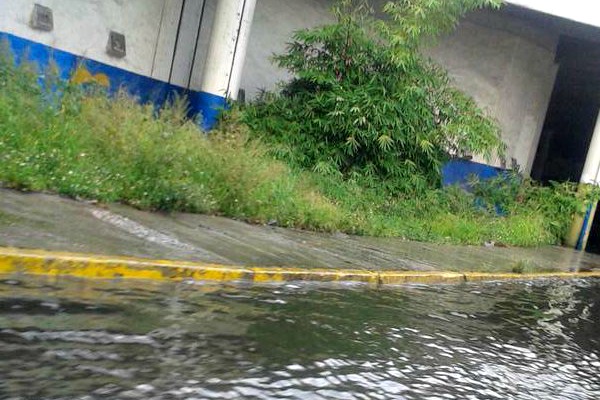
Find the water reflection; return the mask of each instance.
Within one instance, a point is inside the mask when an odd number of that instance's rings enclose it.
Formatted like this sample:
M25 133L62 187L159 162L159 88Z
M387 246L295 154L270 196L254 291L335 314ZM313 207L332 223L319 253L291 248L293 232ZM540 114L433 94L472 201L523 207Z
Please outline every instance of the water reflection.
M240 287L188 284L137 287L72 280L49 281L28 279L0 281L0 398L25 399L204 399L209 398L297 399L600 399L600 369L598 333L600 329L600 281L491 284L375 289L364 287L333 288L298 286Z

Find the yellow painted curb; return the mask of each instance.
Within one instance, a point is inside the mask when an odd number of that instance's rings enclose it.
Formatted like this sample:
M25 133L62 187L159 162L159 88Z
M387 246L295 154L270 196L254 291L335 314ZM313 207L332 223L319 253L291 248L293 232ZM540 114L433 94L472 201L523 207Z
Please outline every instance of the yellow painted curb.
M127 257L115 257L34 250L27 250L11 248L0 248L0 274L23 274L57 276L72 276L91 279L124 279L171 280L177 281L186 280L229 282L234 281L275 282L298 281L336 282L361 282L375 284L379 284L379 276L376 272L357 270L281 268L243 267L194 262L155 260L150 260Z
M600 278L600 271L591 271L589 272L555 272L527 273L523 274L513 273L484 273L472 272L464 273L465 282L501 281L516 280L554 279L570 279L593 278Z
M462 273L448 272L439 272L435 271L429 272L407 271L393 272L384 272L379 272L379 283L383 285L416 284L437 284L441 283L446 284L462 283L466 280Z
M248 267L221 265L197 262L151 260L126 257L116 257L37 250L29 250L0 247L0 274L21 274L55 276L71 276L92 279L139 279L159 281L179 281L186 280L228 282L238 281L265 282L309 281L318 282L358 282L377 285L420 284L451 284L467 282L510 280L524 280L546 278L561 278L566 279L600 277L600 271L586 272L559 272L532 274L494 273L464 273L436 271L429 272L413 271L384 271L380 272L366 270Z

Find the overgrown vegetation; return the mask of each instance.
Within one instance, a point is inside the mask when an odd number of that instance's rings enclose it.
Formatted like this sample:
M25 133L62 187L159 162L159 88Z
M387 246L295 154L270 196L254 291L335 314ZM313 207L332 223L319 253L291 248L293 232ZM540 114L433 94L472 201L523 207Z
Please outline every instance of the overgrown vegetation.
M245 110L244 120L259 134L276 145L278 157L301 167L327 173L337 172L346 177L358 175L370 178L392 190L404 192L421 191L439 186L441 166L451 157L477 153L489 157L503 154L503 145L496 124L479 109L472 99L450 86L445 72L419 55L418 44L426 38L430 39L452 26L461 14L474 7L498 4L492 0L468 1L434 1L408 0L389 2L384 8L388 18L385 22L370 19L371 9L363 1L343 0L334 9L337 23L296 33L285 54L274 57L277 64L294 74L294 78L284 85L280 93L265 93L259 101Z
M451 86L445 71L423 57L419 49L453 28L464 14L480 7L500 7L500 0L399 0L386 2L381 10L374 10L363 0L340 0L334 8L335 24L297 32L284 54L274 57L277 65L288 70L294 77L276 93L264 93L258 101L243 110L243 119L257 136L271 145L274 156L299 169L310 170L319 176L321 190L355 215L365 216L368 235L405 235L413 239L475 243L488 239L523 245L559 242L568 228L572 215L580 210L586 199L570 184L541 187L512 173L490 182L474 182L472 194L455 189L441 189L440 169L450 158L478 154L488 158L505 156L498 126L467 96ZM384 13L384 18L373 19L372 14Z
M282 163L272 159L258 142L248 140L242 129L231 125L208 137L201 133L194 122L186 119L184 103L177 102L160 110L157 115L152 105L140 105L125 95L109 98L98 90L88 90L55 81L47 83L57 91L52 92L40 87L34 70L14 67L12 62L4 57L0 63L0 182L7 187L38 191L50 191L77 198L95 199L104 202L123 202L143 209L160 210L178 210L191 212L220 214L262 223L275 218L281 225L328 230L336 229L341 218L335 206L315 190L300 174L294 173Z
M401 0L386 5L389 16L388 24L371 22L365 8L345 1L339 3L338 24L298 33L288 52L277 60L296 75L278 94L266 94L260 102L226 114L217 130L206 137L186 116L185 104L181 99L157 111L152 105L140 105L123 94L111 99L97 89L77 87L46 78L46 87L40 87L36 70L26 66L18 69L8 57L0 58L0 185L19 189L55 192L72 197L130 204L141 209L219 214L258 223L273 223L282 226L428 241L482 245L486 241L526 247L560 242L573 213L579 211L586 200L570 183L543 188L515 174L490 182L473 182L473 192L440 187L439 168L450 156L466 153L502 154L502 146L495 123L484 115L469 98L450 86L444 72L421 58L416 50L423 39L451 28L461 14L474 7L497 4L491 0L458 1Z

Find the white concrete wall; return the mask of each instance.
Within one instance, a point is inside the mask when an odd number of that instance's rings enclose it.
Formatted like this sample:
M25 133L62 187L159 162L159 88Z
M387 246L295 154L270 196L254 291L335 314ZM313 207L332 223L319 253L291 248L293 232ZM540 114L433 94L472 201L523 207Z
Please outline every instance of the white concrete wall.
M217 0L185 0L185 8L181 13L184 0L0 0L0 31L5 32L134 72L195 90L200 89ZM285 51L285 45L295 30L331 22L329 10L333 0L258 0L241 87L252 97L262 88L272 88L275 83L288 77L285 71L274 66L271 61L271 55ZM54 31L42 32L33 29L28 25L35 2L50 7L54 15ZM106 54L108 35L111 30L126 34L127 56L122 59L111 57ZM181 14L183 18L179 24Z
M294 31L328 23L332 21L329 10L334 0L296 0L292 1L276 0L258 0L250 35L250 40L240 88L245 89L247 98L254 98L261 89L273 89L277 83L290 77L285 70L280 69L274 65L271 59L273 55L283 53L286 45ZM206 4L192 76L191 89L196 90L200 89L212 26L215 13L217 0L206 0Z
M274 65L271 59L274 54L280 54L285 51L286 43L290 41L292 33L297 30L326 24L332 21L332 16L329 10L334 1L330 0L296 0L292 1L276 0L258 0L255 14L241 87L246 90L248 98L255 97L260 89L273 89L275 83L289 78L288 74Z
M151 75L151 73L163 7L164 0L34 0L1 0L0 5L0 30L9 33L92 59L145 75ZM54 30L50 32L34 31L29 25L34 2L52 8L54 19ZM127 56L122 59L110 57L105 53L110 30L126 34Z
M504 140L508 145L507 158L507 167L511 166L512 157L527 174L531 170L554 84L557 68L554 59L558 38L557 34L535 28L525 22L515 18L509 19L504 14L484 11L474 15L462 22L454 33L443 39L434 47L424 51L434 60L447 69L456 86L468 93L499 122Z
M183 19L179 25L183 0L0 0L0 31L8 33L79 55L129 71L186 87L189 83L193 64L192 59L202 10L203 0L187 0L183 12ZM29 24L35 2L53 9L54 31L45 32L32 29ZM112 57L105 53L110 30L122 33L126 36L127 55L123 58ZM181 33L177 41L177 30Z

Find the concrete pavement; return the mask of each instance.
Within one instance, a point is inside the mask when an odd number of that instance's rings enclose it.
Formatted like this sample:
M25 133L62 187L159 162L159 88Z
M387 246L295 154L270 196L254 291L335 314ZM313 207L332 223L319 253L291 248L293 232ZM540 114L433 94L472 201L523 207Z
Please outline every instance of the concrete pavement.
M557 247L534 249L506 248L490 248L482 246L448 246L404 241L400 239L360 237L341 234L326 234L264 226L256 226L220 217L179 213L168 214L143 212L123 205L99 205L67 199L52 195L0 189L0 246L57 251L180 261L189 261L241 267L279 267L309 269L339 269L380 272L385 271L450 271L511 272L515 267L533 271L600 271L600 257Z

